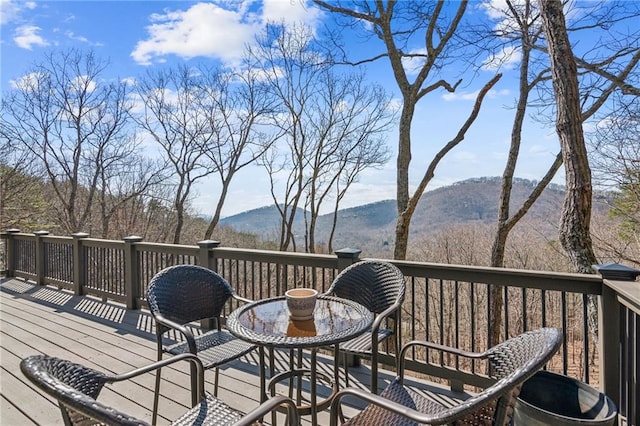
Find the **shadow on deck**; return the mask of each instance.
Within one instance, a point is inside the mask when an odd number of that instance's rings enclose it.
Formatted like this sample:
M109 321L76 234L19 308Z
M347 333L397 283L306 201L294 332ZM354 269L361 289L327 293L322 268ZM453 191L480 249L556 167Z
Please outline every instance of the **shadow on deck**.
M57 404L37 390L20 372L19 363L25 356L42 353L66 359L103 371L118 374L155 362L156 357L155 348L156 344L153 320L147 310L127 310L123 305L87 296L75 296L70 292L46 286L38 286L22 280L5 278L0 281L1 383L0 423L4 425L63 425ZM258 405L259 396L258 381L258 357L255 351L241 359L221 367L219 397L234 408L246 412ZM101 400L150 423L154 376L149 374L131 382L118 384L102 391ZM188 367L187 363L163 370L160 405L160 424L167 424L187 410L190 402ZM350 386L368 389L369 367L364 365L350 369ZM422 390L446 405L456 403L455 395L435 385ZM333 357L318 355L318 370L330 375L333 367ZM276 352L276 371L288 370L289 352ZM394 376L393 372L381 370L379 386L384 387ZM213 391L213 374L206 373L206 390ZM319 424L329 424L327 409L319 415ZM325 385L317 391L321 397L330 394L330 387ZM445 393L435 397L430 389ZM308 424L309 417L305 417L302 422ZM284 385L278 391L286 392ZM353 407L352 412L363 407Z

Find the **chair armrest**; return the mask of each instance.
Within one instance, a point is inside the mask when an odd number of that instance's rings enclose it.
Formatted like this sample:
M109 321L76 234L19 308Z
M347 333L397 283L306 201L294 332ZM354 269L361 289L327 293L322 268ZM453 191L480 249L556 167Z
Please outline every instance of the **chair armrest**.
M197 379L196 383L198 387L197 391L198 395L198 402L200 402L204 396L204 370L202 362L196 355L189 353L184 353L159 361L153 363L119 375L111 376L108 379L109 382L117 382L127 380L172 364L184 360L191 362L196 368Z
M372 329L373 331L377 331L380 327L381 326L381 322L391 314L399 309L401 305L400 303L395 303L389 307L382 312L375 318L373 323L372 325Z
M404 378L404 367L406 356L406 352L410 349L416 346L420 346L439 351L474 359L482 359L487 357L487 352L480 353L470 352L426 341L414 340L406 343L401 349L399 357L399 362L398 375L401 380Z
M176 322L166 318L160 314L156 314L155 319L157 323L161 324L166 327L179 331L186 339L191 353L196 354L197 352L197 348L195 343L195 339L192 332L185 326Z
M492 386L490 394L479 394L467 400L462 403L433 414L422 413L413 409L364 390L355 388L346 388L337 393L332 402L331 407L331 426L336 426L340 411L340 402L343 397L348 396L358 398L421 424L437 425L450 424L463 418L470 413L490 403L500 395L511 390L512 388L501 388L498 386Z
M381 407L391 412L398 414L418 423L426 423L432 425L436 425L445 424L445 421L440 421L434 416L425 414L377 395L361 389L355 388L345 388L337 393L331 404L330 416L331 426L336 426L340 415L340 410L341 400L346 396L351 396Z
M250 303L254 302L253 300L240 296L234 293L232 296L233 298L234 299L244 303Z
M281 395L275 395L250 412L243 416L241 420L235 423L234 426L245 426L252 425L263 418L267 414L275 410L282 405L287 405L287 426L297 426L299 423L299 415L297 407L293 400L290 399Z
M420 346L439 351L461 356L468 358L479 359L485 358L488 354L486 352L480 353L472 352L459 349L439 344L426 341L418 340L413 340L403 345L401 352L401 356L403 359L407 350L415 346Z

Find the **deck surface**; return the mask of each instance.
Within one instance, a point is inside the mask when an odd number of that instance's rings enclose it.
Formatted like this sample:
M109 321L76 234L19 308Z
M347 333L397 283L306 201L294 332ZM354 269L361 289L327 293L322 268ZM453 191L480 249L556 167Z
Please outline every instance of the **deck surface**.
M1 279L0 284L0 394L2 403L0 407L0 425L63 425L57 404L34 387L20 372L19 363L22 358L35 354L46 354L70 360L111 374L120 374L151 363L156 359L153 320L146 310L127 310L123 305L86 296L74 296L70 292L46 286L37 286L19 279ZM259 400L257 351L221 368L219 397L232 407L245 412L257 406ZM104 390L99 399L127 413L150 423L153 394L154 374L147 374L132 381L115 385ZM158 424L168 424L187 410L190 404L188 365L186 364L163 370ZM350 368L350 385L367 389L369 369L365 364L356 368ZM332 358L318 356L320 370L330 375L333 367ZM278 353L276 367L280 371L287 368L287 353ZM380 388L393 377L393 373L382 370L380 374ZM213 392L213 372L205 373L207 391ZM328 409L319 414L319 424L329 425ZM318 393L327 395L330 388L322 386ZM362 407L356 407L347 411L347 415ZM302 424L310 424L307 415Z

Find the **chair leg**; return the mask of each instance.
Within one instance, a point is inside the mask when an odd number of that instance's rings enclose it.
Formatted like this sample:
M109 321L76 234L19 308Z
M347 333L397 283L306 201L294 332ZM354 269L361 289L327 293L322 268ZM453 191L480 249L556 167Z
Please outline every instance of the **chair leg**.
M218 395L218 391L219 373L219 368L215 366L214 388L214 397L217 397Z
M378 377L378 368L377 353L374 349L374 351L372 351L371 362L371 382L370 387L371 393L376 394L378 394L378 385L377 381Z
M269 347L269 372L271 378L275 375L275 352L274 348Z
M197 369L195 365L191 363L190 371L191 369L191 378L192 400L192 407L195 407L198 403L198 397L197 393L198 385L198 378ZM216 380L216 384L217 386L217 382Z
M154 396L152 416L152 420L151 424L155 426L157 423L158 410L159 394L160 388L161 372L162 368L158 368L156 372L155 384L154 391Z
M158 368L156 372L154 392L154 398L152 416L152 425L155 426L157 422L160 389L161 373L162 368ZM163 358L163 354L162 339L161 334L157 334L157 359L160 362ZM156 330L157 333L159 332Z
M345 375L345 387L348 387L349 385L348 363L348 356L347 352L343 352L343 363Z

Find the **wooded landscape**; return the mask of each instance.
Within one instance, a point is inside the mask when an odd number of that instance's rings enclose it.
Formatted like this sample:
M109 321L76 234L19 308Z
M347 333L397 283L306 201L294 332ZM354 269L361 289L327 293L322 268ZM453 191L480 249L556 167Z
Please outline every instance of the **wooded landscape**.
M395 234L387 240L393 251L372 253L394 258L589 272L593 263L616 261L638 266L640 249L640 164L638 158L640 33L636 24L640 11L638 2L571 3L564 6L560 1L507 1L484 20L471 19L471 2L315 2L342 31L319 35L303 25L289 26L273 21L247 50L238 69L215 68L205 63L151 69L133 81L102 78L112 64L92 51L54 49L26 66L11 91L2 95L0 130L0 228L31 232L44 229L61 236L84 231L95 237L116 239L135 234L150 242L189 243L212 238L228 244L310 252L332 251L343 198L363 172L389 162L392 145L397 144ZM521 84L512 111L511 136L494 223L442 228L435 234L416 234L410 228L419 203L432 181L443 158L465 139L467 132L482 115L482 102L501 77L501 68L517 54ZM237 172L249 165L261 165L281 220L274 239L270 241L220 227L221 212ZM411 133L417 104L427 96L457 91L470 81L481 84L472 107L451 139L440 141ZM527 137L524 122L532 116L558 133L558 153L519 205L511 201L517 165L528 160L520 155L521 141ZM564 166L564 200L557 235L533 238L519 226L556 174ZM192 207L195 185L207 176L217 176L219 197L215 208L204 217ZM368 80L363 65L375 61L389 64L402 97L399 106L380 85ZM376 57L360 57L343 49L343 37L361 37L380 48ZM435 157L419 161L426 167L416 179L412 143L437 146ZM593 187L612 193L608 214L592 214ZM328 208L334 215L327 235L317 236L320 211ZM479 68L495 70L492 77L479 81ZM298 215L302 215L304 234L293 232ZM500 304L500 289L494 289L495 304ZM421 39L421 49L408 48ZM482 62L488 51L492 61Z

